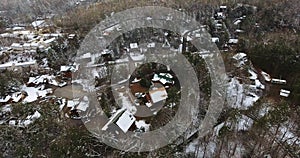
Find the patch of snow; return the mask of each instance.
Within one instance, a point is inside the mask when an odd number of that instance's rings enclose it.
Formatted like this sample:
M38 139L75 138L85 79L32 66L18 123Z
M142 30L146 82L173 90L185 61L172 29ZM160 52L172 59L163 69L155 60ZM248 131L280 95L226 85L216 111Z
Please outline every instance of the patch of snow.
M265 81L270 82L271 80L271 76L265 72L263 70L261 73L263 77L265 80Z
M249 129L251 126L252 128L253 122L254 121L250 118L244 115L242 115L241 118L238 119L237 128L238 131L243 131L241 130L245 131Z
M133 105L128 97L129 96L126 96L122 93L119 94L119 95L121 99L121 105L122 107L127 109L130 113L135 114L137 112L137 108Z
M249 72L251 76L249 78L252 80L256 80L258 77L257 72L256 74L253 70L249 69L248 72Z
M135 121L135 124L138 129L144 128L146 132L150 130L150 124L145 124L147 123L143 120L138 120L140 121Z

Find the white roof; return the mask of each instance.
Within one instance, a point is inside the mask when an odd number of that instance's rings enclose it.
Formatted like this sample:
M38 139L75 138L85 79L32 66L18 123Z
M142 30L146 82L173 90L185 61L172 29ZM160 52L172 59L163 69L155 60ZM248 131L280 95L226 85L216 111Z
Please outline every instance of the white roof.
M235 44L239 43L238 42L238 39L229 39L228 43Z
M86 111L89 106L89 101L87 96L84 96L82 101L80 102L76 108L78 110L82 111Z
M8 102L11 98L11 96L5 96L7 97L0 98L0 103L4 103Z
M219 42L219 38L217 37L212 37L212 42L217 43L215 42Z
M49 44L55 41L56 38L52 38L44 41L45 44Z
M280 96L287 97L290 95L290 91L282 89L280 91Z
M130 48L133 49L138 48L138 44L136 43L130 43Z
M173 84L174 83L173 80L170 80L174 77L170 74L168 73L161 73L159 74L155 74L152 80L153 81L160 81L164 86L166 83L170 83ZM171 79L169 80L165 78L167 78Z
M286 80L276 79L272 78L274 79L271 79L271 82L275 83L279 83L286 84Z
M17 48L22 48L22 45L18 43L14 43L10 46L12 47Z
M154 48L155 47L155 43L153 41L152 43L148 43L147 46L149 48Z
M271 81L271 76L265 72L263 70L261 73L265 80L266 81L268 82Z
M221 17L220 16L222 17L223 16L223 12L218 12L217 15L217 16Z
M145 124L147 123L143 120L138 120L140 121L135 121L135 123L136 127L140 129L140 128L144 127L145 131L149 131L150 127L150 124Z
M241 23L242 22L239 18L238 20L234 21L234 25L237 25Z
M126 110L119 118L117 122L116 123L121 129L124 133L126 133L135 121L136 119L130 112Z
M38 20L33 22L32 21L32 26L36 28L37 27L38 27L42 26L45 22L45 20Z
M244 53L238 53L232 57L234 58L232 59L239 60L240 60L248 56Z
M249 69L248 72L249 72L251 76L249 77L251 80L255 80L259 77L258 76L253 70Z
M265 85L264 85L257 79L256 78L255 83L256 87L261 89L265 89Z
M164 100L168 98L168 95L164 87L159 87L161 88L157 88L155 89L150 91L149 93L153 103L157 103Z
M74 72L78 70L78 65L75 65L67 66L64 65L60 67L60 70L61 72L70 71Z
M226 6L220 6L220 8L225 9L228 7Z

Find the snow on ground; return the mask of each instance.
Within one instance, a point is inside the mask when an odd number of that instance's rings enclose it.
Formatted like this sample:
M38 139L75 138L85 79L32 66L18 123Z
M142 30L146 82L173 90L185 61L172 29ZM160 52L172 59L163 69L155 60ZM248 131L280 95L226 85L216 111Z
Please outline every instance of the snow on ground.
M257 72L256 74L253 70L249 69L248 72L250 73L250 77L248 77L252 80L256 80L258 77Z
M26 83L28 84L32 83L36 85L42 84L47 82L52 85L60 87L64 86L66 84L65 82L59 83L60 82L56 81L56 77L53 75L40 75L42 76L30 77L28 82Z
M138 120L140 121L135 121L135 124L138 129L144 128L146 132L150 130L150 124L145 124L147 123L143 120Z
M36 120L40 118L41 116L41 114L37 111L35 111L35 113L31 115L28 115L25 120L10 120L9 123L10 126L25 127L26 127L31 124Z
M51 94L52 93L52 89L45 89L44 91L43 87L37 87L39 88L32 87L28 87L24 85L21 88L21 90L26 92L28 96L23 100L23 103L30 103L38 100L39 97L44 98L42 97L46 97L47 94Z
M133 61L141 61L145 59L145 55L143 54L136 54L130 53L130 57L131 57Z
M250 94L244 97L243 100L241 107L242 109L246 109L251 106L256 102L258 101L260 97L257 95L253 93L250 93Z
M290 125L281 126L279 129L280 133L277 138L283 142L285 142L290 145L294 144L295 142L295 144L300 146L300 138L295 135L292 131L291 129L295 129L295 127L293 127L289 124Z
M188 153L192 154L197 153L196 157L199 158L203 158L204 156L209 157L213 157L216 151L217 147L216 143L214 141L210 141L206 144L199 143L197 140L192 141L190 144L189 143L186 147L185 152L186 153L188 154Z
M137 108L133 105L128 97L129 96L126 96L122 93L120 93L119 96L121 100L121 105L122 107L127 109L127 110L133 114L135 114L137 112Z
M227 91L227 102L229 107L242 109L244 110L253 105L260 97L254 93L248 93L248 92L244 87L236 78L232 78L229 84Z
M239 119L238 117L237 130L239 131L243 131L241 130L245 131L249 129L253 124L253 120L250 118L244 115L242 115Z
M83 98L77 106L76 109L82 111L86 111L89 106L89 100L87 96L84 96Z
M14 66L18 67L19 66L27 66L36 64L36 61L31 61L23 62L12 61L2 64L0 64L0 68L5 69L3 68L8 68Z
M118 59L115 61L117 64L124 63L128 63L129 61L128 57L120 59Z
M6 105L1 108L1 112L6 113L13 111L12 110L12 108L10 104L9 104L7 105Z

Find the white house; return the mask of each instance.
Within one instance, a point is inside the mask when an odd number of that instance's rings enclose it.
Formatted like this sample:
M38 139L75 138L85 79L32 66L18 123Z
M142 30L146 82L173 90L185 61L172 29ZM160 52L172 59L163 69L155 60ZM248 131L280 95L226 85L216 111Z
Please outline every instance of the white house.
M232 57L235 61L235 64L233 64L237 67L241 67L248 61L247 56L245 53L238 53Z
M271 83L280 84L286 84L287 83L286 80L276 79L272 78L274 79L271 79Z
M289 97L290 93L290 91L282 89L280 91L280 96L287 97Z
M164 100L168 98L168 95L165 88L164 87L156 88L156 87L152 89L154 90L149 91L149 96L150 94L151 99L154 104Z
M119 118L116 122L116 123L121 129L124 133L126 133L136 120L136 119L127 109Z

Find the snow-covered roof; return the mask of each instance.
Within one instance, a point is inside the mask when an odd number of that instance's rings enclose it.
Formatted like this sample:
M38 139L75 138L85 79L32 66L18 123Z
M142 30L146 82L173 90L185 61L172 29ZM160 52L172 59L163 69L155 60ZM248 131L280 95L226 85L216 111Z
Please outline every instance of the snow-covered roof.
M50 39L44 41L45 44L49 44L55 41L57 39L53 37L54 38L50 38Z
M68 39L74 39L76 35L77 34L69 34L68 37Z
M126 110L119 118L116 123L121 129L124 133L126 133L135 121L136 119L130 112Z
M153 103L157 103L164 100L168 98L168 95L165 88L163 87L159 87L161 88L154 88L153 90L149 91L150 96Z
M20 30L24 30L25 28L26 27L15 26L17 27L13 27L12 30L15 31Z
M256 87L261 89L265 89L265 85L264 85L257 79L255 79L255 83Z
M133 61L141 61L145 59L145 55L143 54L138 54L130 53L130 57L131 57Z
M218 12L217 15L219 17L223 17L224 16L223 12Z
M286 80L278 79L273 79L275 78L271 79L272 84L273 83L282 84L286 84L287 83Z
M228 43L231 44L237 44L238 43L238 39L229 39Z
M233 59L237 60L241 60L246 57L248 56L244 53L237 53L237 54L233 56Z
M41 75L43 76L31 77L30 77L28 82L27 83L27 84L31 84L32 83L36 85L43 84L43 83L47 83L55 86L62 87L66 85L66 82L59 82L57 81L55 76L53 75Z
M149 131L150 129L150 124L145 124L147 123L143 120L138 120L140 121L135 121L135 124L138 129L144 128L146 130L144 131Z
M243 130L243 131L247 130L252 126L254 121L250 118L244 115L242 115L241 118L238 119L237 130L239 131Z
M266 82L267 80L267 82L271 81L271 76L265 72L263 70L261 73L262 75Z
M52 93L52 89L48 88L50 89L41 90L39 90L44 88L38 87L39 88L31 87L26 87L24 84L22 87L22 91L25 91L26 92L28 96L22 101L25 103L30 103L38 100L39 97L46 97L47 94L51 94Z
M282 89L280 91L280 96L287 97L289 97L290 93L290 91Z
M154 48L155 46L155 42L151 42L153 43L148 43L147 46L149 48Z
M212 42L217 43L215 42L219 42L219 38L217 37L212 37Z
M13 48L22 48L22 45L19 43L14 43L10 46Z
M257 72L256 74L253 70L249 69L248 72L250 73L250 77L248 77L252 80L256 80L258 77Z
M80 65L74 65L66 66L64 65L60 67L60 71L63 72L69 71L74 72L76 72L78 70L78 66Z
M1 97L0 98L0 103L4 103L8 102L11 98L11 96L7 95L9 96Z
M45 23L45 20L39 20L32 22L32 26L35 28L39 27L43 27Z
M13 66L17 66L15 67L20 66L27 66L36 64L36 61L27 61L29 62L24 62L20 63L16 62L9 62L2 64L0 64L0 69L8 68Z
M130 43L130 47L131 49L135 49L138 48L138 44L136 43Z
M158 81L162 83L164 85L168 83L174 84L172 83L174 83L173 78L173 76L171 74L167 73L158 73L160 74L155 74L152 80L153 81Z
M237 25L241 23L242 22L239 18L238 20L236 20L232 23L235 25Z
M89 106L89 100L87 96L84 96L83 98L77 106L76 109L82 111L86 111Z

